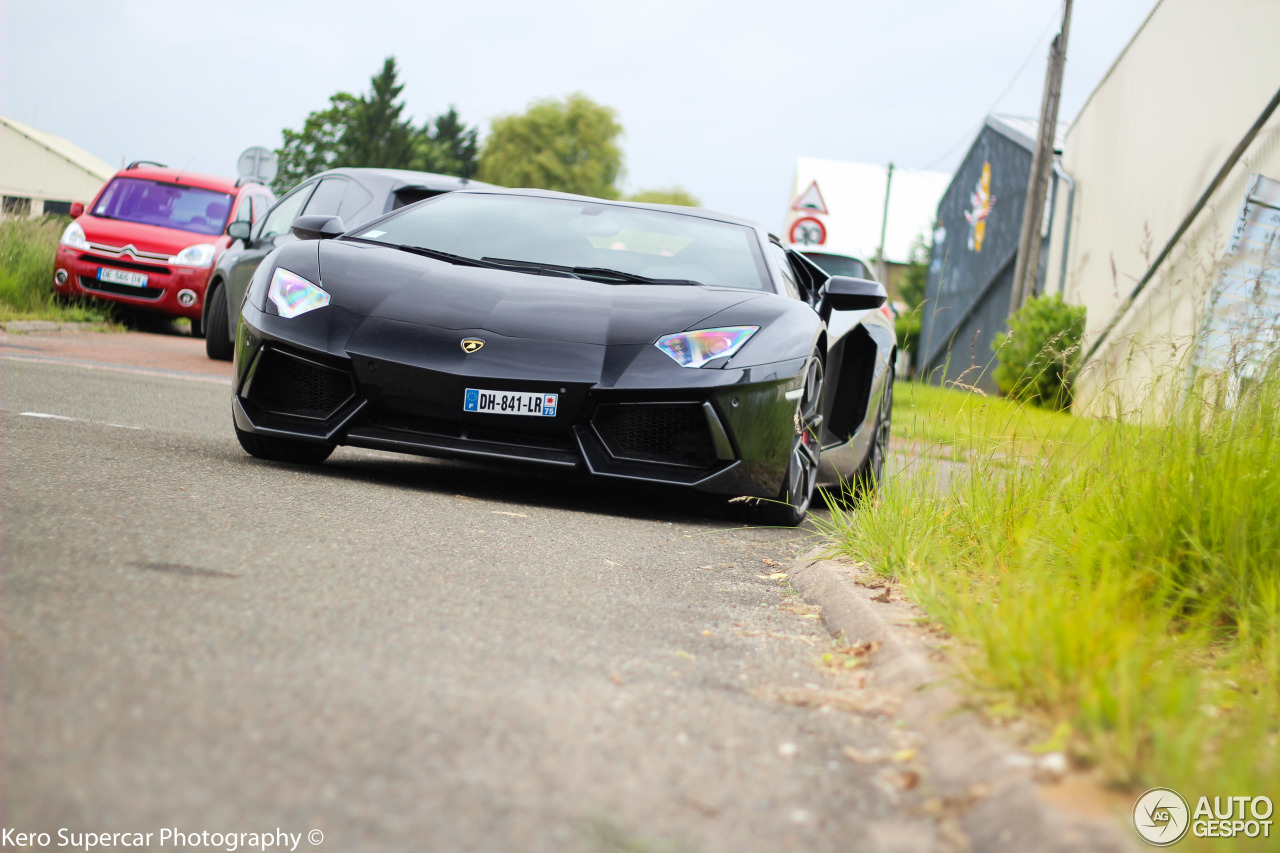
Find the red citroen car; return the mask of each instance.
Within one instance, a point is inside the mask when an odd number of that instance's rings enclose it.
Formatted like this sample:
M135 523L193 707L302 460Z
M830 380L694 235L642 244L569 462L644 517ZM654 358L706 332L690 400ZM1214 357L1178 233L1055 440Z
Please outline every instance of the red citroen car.
M193 335L203 336L202 319L206 286L216 261L232 240L226 232L230 223L240 219L252 224L271 206L275 197L260 183L244 179L237 181L171 169L139 160L116 174L103 188L87 209L78 204L72 206L73 222L66 228L57 250L53 286L63 296L79 295L113 301L136 309L191 319Z

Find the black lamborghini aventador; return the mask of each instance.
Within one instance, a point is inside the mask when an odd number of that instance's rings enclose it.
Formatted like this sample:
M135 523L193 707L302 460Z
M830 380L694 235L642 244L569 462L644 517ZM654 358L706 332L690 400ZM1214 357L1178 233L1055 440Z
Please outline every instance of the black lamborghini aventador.
M750 222L704 210L611 201L541 191L480 188L449 193L398 210L349 231L336 216L303 216L292 224L299 241L276 249L256 270L243 304L235 348L234 423L239 442L254 457L319 464L340 444L443 457L540 466L596 478L681 486L733 501L755 523L795 525L804 518L818 486L874 485L882 478L890 417L895 335L884 310L885 291L877 282L828 275Z

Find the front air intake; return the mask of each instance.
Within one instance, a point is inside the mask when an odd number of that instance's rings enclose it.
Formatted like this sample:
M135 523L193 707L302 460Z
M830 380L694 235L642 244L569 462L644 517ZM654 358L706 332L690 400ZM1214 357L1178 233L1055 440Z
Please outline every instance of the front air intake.
M611 404L599 406L592 421L593 427L610 454L616 459L702 468L712 466L717 459L704 408L701 403L676 403L672 404Z
M263 350L252 376L247 399L260 410L275 414L315 420L323 420L333 415L354 396L354 387L350 374L299 355L271 347Z

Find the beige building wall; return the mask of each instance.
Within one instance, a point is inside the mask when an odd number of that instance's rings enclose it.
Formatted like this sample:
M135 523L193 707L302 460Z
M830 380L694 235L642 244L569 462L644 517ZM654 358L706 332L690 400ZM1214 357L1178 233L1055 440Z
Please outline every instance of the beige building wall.
M1095 342L1280 87L1280 2L1273 0L1161 0L1067 131L1061 164L1075 182L1068 244L1067 229L1055 226L1050 249L1046 289L1088 309L1086 348ZM1186 382L1187 350L1198 329L1204 305L1251 174L1280 178L1280 112L1275 113L1133 305L1125 313L1081 373L1075 406L1082 413L1100 415L1158 405L1180 393ZM1068 199L1064 191L1056 199L1055 223L1065 223Z
M64 139L7 118L0 117L0 195L8 199L29 199L28 215L38 215L43 212L43 201L72 202L79 201L87 204L116 170L107 164Z

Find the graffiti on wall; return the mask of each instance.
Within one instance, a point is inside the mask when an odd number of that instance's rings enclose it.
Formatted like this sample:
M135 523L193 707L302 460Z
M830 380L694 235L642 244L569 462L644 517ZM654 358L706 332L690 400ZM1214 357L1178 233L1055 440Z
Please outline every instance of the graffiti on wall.
M991 168L989 161L983 165L980 179L970 197L972 209L964 212L965 221L971 226L967 247L973 252L981 252L985 237L986 221L990 215L995 199L991 192Z

